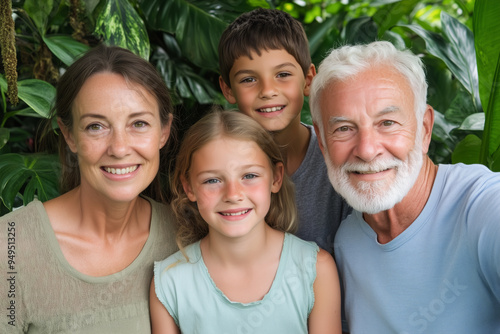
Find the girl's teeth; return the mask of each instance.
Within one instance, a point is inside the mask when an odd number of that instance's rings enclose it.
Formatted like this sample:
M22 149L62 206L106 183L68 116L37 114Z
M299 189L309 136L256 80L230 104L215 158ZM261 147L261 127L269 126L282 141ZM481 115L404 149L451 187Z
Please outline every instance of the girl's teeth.
M132 172L136 170L137 169L137 165L134 166L125 168L105 168L105 170L109 173L119 175L127 174Z
M243 211L232 213L220 213L224 216L234 216L246 214L249 210L245 210Z

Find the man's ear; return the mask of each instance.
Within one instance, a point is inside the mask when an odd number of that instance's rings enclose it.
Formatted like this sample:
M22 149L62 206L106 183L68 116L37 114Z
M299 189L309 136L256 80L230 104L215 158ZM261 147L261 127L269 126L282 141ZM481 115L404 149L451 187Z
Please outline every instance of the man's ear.
M309 96L311 84L313 79L316 74L315 64L311 64L305 77L305 85L304 90L303 92L304 96Z
M188 180L183 176L180 177L184 191L186 194L189 200L193 202L196 202L196 197Z
M273 182L271 188L271 192L273 193L277 193L280 189L282 185L283 181L284 173L284 164L280 162L278 162L275 167L274 169L273 178Z
M77 153L76 145L72 132L64 125L60 117L57 117L57 122L60 129L68 146L73 153Z
M167 124L166 125L162 125L161 131L160 144L159 149L163 148L166 143L167 143L171 130L173 115L171 114L169 114L169 120Z
M429 105L427 105L424 115L423 120L423 125L422 129L423 133L422 138L422 148L423 154L427 154L428 153L428 149L431 141L434 122L434 112L433 108Z
M320 129L316 123L313 123L314 130L316 134L317 138L317 141L320 149L324 157L324 152L323 139L321 135Z
M233 92L230 86L223 80L222 76L219 76L219 84L222 92L227 101L231 104L236 104L236 100L234 96Z

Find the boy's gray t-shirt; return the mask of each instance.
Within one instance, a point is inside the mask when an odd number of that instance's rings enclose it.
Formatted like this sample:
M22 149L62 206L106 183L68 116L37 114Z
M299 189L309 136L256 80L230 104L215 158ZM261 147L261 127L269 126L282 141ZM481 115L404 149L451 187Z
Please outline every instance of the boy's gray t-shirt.
M303 124L310 130L311 136L306 155L300 166L291 177L295 185L296 201L298 211L299 225L296 235L301 238L308 241L315 241L320 247L333 254L333 247L335 235L342 220L348 216L353 209L346 202L333 188L328 178L327 169L323 156L318 144L317 137L312 126Z

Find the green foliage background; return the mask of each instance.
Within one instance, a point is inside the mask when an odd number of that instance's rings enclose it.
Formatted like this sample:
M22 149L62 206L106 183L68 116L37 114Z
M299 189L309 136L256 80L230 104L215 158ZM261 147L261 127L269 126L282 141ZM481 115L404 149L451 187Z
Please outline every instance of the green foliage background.
M15 27L18 105L12 105L7 95L8 85L3 66L0 75L0 215L30 201L36 196L43 201L58 196L57 183L59 166L56 154L36 154L37 130L49 113L59 75L86 50L100 42L126 47L154 64L163 77L174 99L180 134L205 113L211 104L221 104L228 107L218 87L217 46L220 35L227 25L242 13L257 7L277 8L288 12L303 24L309 39L313 61L317 67L330 48L349 43L362 43L378 40L388 40L399 48L408 48L422 57L426 66L429 85L428 102L436 109L436 121L429 155L437 163L481 163L496 171L500 171L500 100L499 96L500 10L497 0L374 0L311 0L307 1L223 0L217 2L198 0L15 0L11 2ZM305 102L302 118L303 122L310 123L309 107ZM1 6L7 6L10 0L0 0ZM2 29L6 26L7 18L1 18Z

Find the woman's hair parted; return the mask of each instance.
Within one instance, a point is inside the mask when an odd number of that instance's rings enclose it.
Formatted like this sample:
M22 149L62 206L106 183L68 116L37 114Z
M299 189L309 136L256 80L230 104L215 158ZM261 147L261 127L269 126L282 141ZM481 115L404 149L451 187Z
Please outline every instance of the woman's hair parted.
M160 117L163 126L168 126L173 112L173 107L169 91L164 81L152 64L128 50L117 46L107 46L103 44L89 50L69 67L57 83L56 96L50 119L57 117L71 131L73 127L73 115L72 111L74 102L84 83L92 76L99 73L112 73L121 75L128 81L143 87L154 96L158 104ZM77 157L68 147L62 135L58 136L59 155L62 168L60 182L60 192L64 193L80 185L80 171ZM169 139L166 144L160 151L160 161L159 172L149 187L142 193L158 201L165 200L166 195L165 186L160 177L161 171L168 172L169 159L167 155L172 144L172 138L175 138L175 129L171 127ZM49 120L44 130L45 135L51 133L51 120ZM46 146L50 146L50 137L44 141Z
M208 234L208 225L201 216L197 208L197 203L189 201L182 184L181 177L190 183L189 174L193 154L209 142L219 137L227 137L255 142L268 157L271 167L274 171L278 163L284 163L280 150L270 134L251 118L237 111L222 111L215 108L213 110L197 122L187 131L180 148L171 182L173 195L172 207L178 221L177 244L181 250L186 246L203 238ZM294 193L294 185L284 172L282 185L278 193L271 193L270 209L265 218L266 223L273 228L285 232L294 232L297 227L297 214Z

